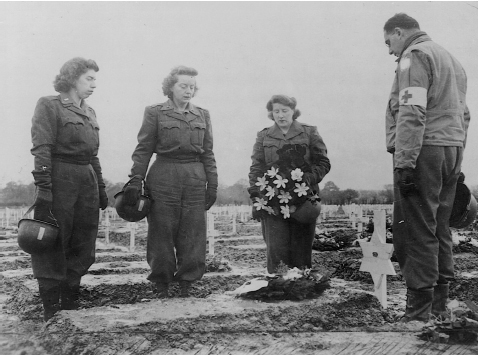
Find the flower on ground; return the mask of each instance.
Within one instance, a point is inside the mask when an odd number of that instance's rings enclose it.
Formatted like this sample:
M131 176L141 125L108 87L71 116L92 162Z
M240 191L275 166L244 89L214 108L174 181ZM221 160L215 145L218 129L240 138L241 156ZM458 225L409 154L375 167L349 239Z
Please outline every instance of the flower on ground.
M306 183L302 183L302 184L297 183L295 184L296 188L294 190L298 195L299 197L308 195L307 194L307 190L309 190L309 188L310 187L306 186Z
M255 185L260 187L260 191L264 190L267 187L268 183L265 176L261 177L258 177L257 180L258 180L255 184Z
M298 168L295 169L291 171L291 176L292 180L297 181L302 181L302 177L304 173Z
M289 206L287 205L283 206L280 206L281 210L281 212L284 216L282 217L285 219L290 217L290 215Z
M278 196L280 200L279 202L281 203L285 203L287 204L292 198L289 192L285 192L284 190L281 190L279 195Z
M265 199L261 198L256 198L256 202L252 205L258 210L265 210L267 206L267 201Z
M273 178L274 177L276 176L279 170L278 168L273 167L272 166L270 170L267 170L267 175Z
M277 175L276 174L277 179L272 182L277 185L275 186L278 188L283 187L281 188L285 188L286 186L287 181L288 183L288 179L281 177L283 176Z
M266 189L267 190L266 197L270 197L269 198L270 201L275 195L275 191L274 187L270 186L267 186Z

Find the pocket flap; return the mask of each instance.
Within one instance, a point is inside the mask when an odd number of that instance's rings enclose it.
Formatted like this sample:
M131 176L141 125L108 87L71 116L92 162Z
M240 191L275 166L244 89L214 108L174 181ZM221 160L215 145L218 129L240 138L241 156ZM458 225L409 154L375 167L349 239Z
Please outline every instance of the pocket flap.
M162 121L160 122L159 123L160 129L165 129L180 128L180 122L176 121Z
M191 129L199 128L197 129L206 129L206 124L201 122L192 122L190 123Z

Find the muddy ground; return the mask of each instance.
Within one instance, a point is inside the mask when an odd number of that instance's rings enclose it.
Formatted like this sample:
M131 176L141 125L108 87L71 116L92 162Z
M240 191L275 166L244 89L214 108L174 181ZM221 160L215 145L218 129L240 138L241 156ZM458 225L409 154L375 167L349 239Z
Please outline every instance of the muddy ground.
M82 281L80 311L60 311L49 323L42 322L42 309L35 281L32 277L29 255L19 250L14 237L0 238L0 354L30 355L47 354L57 355L72 354L366 354L478 354L478 345L474 339L465 342L450 338L447 345L418 340L423 324L402 324L397 322L404 310L405 288L397 263L393 262L397 275L387 277L388 293L388 307L384 310L373 294L373 282L370 274L359 271L362 253L356 242L356 238L365 238L371 234L357 232L344 217L323 221L317 225L317 239L314 245L313 268L330 278L330 287L321 294L298 301L289 299L259 300L238 297L230 293L246 282L265 273L265 248L259 224L254 221L239 223L235 234L229 217L220 217L216 227L219 232L214 245L214 256L208 254L206 275L194 284L189 298L179 298L178 285L173 285L168 299L156 300L152 286L147 280L148 266L145 260L145 223L140 223L136 235L135 250L129 251L129 234L120 221L111 227L110 243L106 246L103 231L99 233L96 262ZM469 300L478 305L478 233L473 230L459 233L455 248L456 279L451 285L451 297L462 302Z

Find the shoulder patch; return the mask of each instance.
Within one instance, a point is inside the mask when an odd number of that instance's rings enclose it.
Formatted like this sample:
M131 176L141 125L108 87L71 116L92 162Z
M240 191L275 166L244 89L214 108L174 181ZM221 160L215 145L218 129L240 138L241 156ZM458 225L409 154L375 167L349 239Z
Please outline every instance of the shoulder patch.
M410 68L411 62L411 60L409 56L408 55L404 57L400 60L399 66L401 71L404 71Z

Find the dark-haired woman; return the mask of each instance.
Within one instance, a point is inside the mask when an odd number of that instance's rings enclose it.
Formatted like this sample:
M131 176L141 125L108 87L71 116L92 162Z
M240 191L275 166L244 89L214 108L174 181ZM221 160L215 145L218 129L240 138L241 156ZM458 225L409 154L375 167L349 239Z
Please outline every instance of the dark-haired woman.
M148 280L156 284L158 298L167 298L170 282L178 282L180 286L180 296L187 298L192 281L201 279L205 270L206 242L206 212L215 202L218 183L216 164L213 152L213 137L210 116L207 110L194 105L190 102L197 92L196 77L198 73L195 69L182 66L178 66L163 80L163 94L169 98L166 102L146 107L143 122L138 135L138 144L132 157L134 163L130 174L131 180L125 188L124 203L135 205L139 196L142 181L146 176L146 183L153 201L148 217L147 260L151 270ZM147 172L152 153L156 153L156 159Z
M95 61L81 58L73 58L64 64L54 82L54 88L60 95L40 97L35 109L31 130L33 147L31 151L34 156L34 168L33 172L36 188L34 219L52 223L56 219L60 228L59 241L53 250L40 254L32 254L32 267L34 276L37 280L44 309L44 319L48 320L60 309L77 309L81 277L88 271L95 259L95 243L98 230L99 208L104 209L109 205L99 161L97 156L99 145L99 128L94 111L85 101L96 89L96 73L99 69Z
M275 122L271 127L264 129L258 133L253 149L252 160L249 176L250 186L248 190L252 199L259 196L259 188L256 184L258 177L262 177L271 166L278 163L279 157L277 151L287 144L292 145L297 144L305 148L304 160L310 168L310 172L304 174L303 179L314 190L319 191L318 184L330 170L330 164L327 154L327 149L316 127L298 122L297 119L300 115L300 111L296 108L297 102L295 98L282 95L275 95L267 102L268 117ZM281 262L291 268L296 267L301 269L311 268L312 260L312 246L315 233L315 223L302 224L291 218L285 219L279 215L263 214L259 216L258 211L254 211L254 217L261 220L263 234L267 247L267 269L269 273L275 273Z

